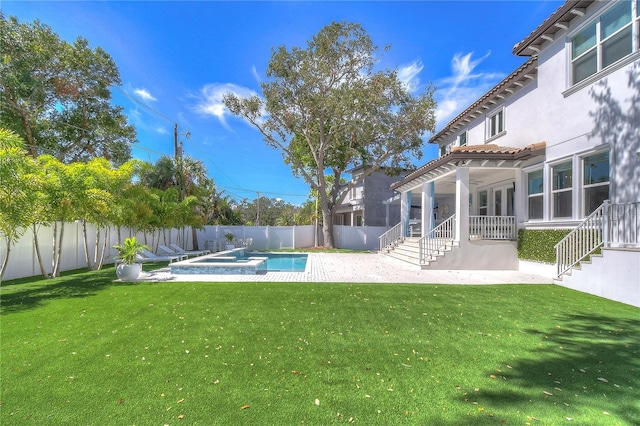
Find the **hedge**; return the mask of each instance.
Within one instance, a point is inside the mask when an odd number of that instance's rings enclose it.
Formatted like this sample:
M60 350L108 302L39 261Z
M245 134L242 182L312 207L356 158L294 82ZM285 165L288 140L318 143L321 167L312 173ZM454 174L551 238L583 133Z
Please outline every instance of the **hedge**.
M528 260L548 263L553 264L556 262L556 253L554 247L557 243L569 233L570 229L556 229L534 230L521 229L518 233L518 258L522 260Z

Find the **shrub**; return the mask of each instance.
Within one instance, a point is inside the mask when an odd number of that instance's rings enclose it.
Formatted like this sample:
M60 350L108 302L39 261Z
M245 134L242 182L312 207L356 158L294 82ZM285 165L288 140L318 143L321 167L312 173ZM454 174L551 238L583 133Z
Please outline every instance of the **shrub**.
M518 255L519 259L543 262L548 263L555 263L556 259L555 245L571 231L567 229L553 229L535 230L521 229L518 233Z

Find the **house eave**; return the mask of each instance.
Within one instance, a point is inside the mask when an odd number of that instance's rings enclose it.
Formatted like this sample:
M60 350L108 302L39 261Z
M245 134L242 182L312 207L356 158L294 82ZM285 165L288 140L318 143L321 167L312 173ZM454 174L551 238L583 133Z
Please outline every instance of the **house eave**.
M441 176L449 174L459 167L470 167L515 168L520 166L526 160L546 154L546 142L539 142L520 149L482 145L459 147L454 148L451 153L427 163L400 181L391 185L391 189L400 192L411 189L423 183L435 180Z
M540 51L545 43L553 41L558 32L569 28L570 23L574 18L584 16L586 9L597 0L568 0L562 5L530 34L523 40L515 45L513 49L513 54L519 56L536 56Z
M537 73L537 57L533 57L528 60L517 69L486 93L447 124L437 133L429 139L429 143L436 143L439 139L451 135L486 111L492 108L498 103L520 90L528 84L536 79Z

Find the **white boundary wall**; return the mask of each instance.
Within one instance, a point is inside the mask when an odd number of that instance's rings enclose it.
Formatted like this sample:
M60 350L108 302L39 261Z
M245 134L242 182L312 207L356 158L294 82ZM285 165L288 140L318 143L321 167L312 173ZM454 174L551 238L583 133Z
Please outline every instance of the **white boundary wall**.
M233 233L237 239L253 239L251 248L258 250L302 248L312 247L316 244L315 225L299 226L206 226L201 230L197 230L198 247L203 250L207 242L223 240L226 233ZM33 233L30 228L11 248L9 262L3 280L42 275L34 248ZM335 226L334 234L337 247L358 250L377 250L379 246L378 237L386 231L386 227L363 227ZM80 222L65 223L60 270L65 271L86 268L87 264L85 259L82 226ZM136 235L140 241L156 249L158 244L176 243L186 249L193 249L192 229L179 230L173 229L156 235L140 233ZM38 240L43 263L47 274L52 272L52 249L53 231L52 227L41 226L38 231ZM114 263L117 252L110 247L118 243L118 234L116 228L110 228L104 264ZM92 260L95 247L96 228L88 224L89 248ZM4 259L7 249L4 240L0 240L0 260ZM128 229L121 229L122 240L134 234ZM318 232L318 245L322 245L322 233ZM101 235L100 251L104 237L104 231Z

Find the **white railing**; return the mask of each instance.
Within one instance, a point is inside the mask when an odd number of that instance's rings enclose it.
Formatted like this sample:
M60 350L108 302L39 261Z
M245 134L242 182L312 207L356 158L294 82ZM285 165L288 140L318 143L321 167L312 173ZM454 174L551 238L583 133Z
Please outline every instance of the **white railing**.
M404 240L405 236L404 223L400 222L379 237L380 245L380 252L391 246L396 245Z
M636 202L624 204L610 204L606 200L604 204L606 222L605 222L604 247L632 247L637 248L640 244L640 219L639 214L640 206L640 202Z
M604 204L599 207L590 215L577 227L566 236L555 246L556 252L556 258L557 276L559 277L583 260L602 246L603 246L603 231L605 215Z
M433 260L438 253L446 247L446 245L453 242L455 234L455 213L428 233L418 241L419 249L419 260L421 264L423 264L430 260Z
M516 221L515 216L469 216L469 233L470 239L510 240L514 240L517 236Z

